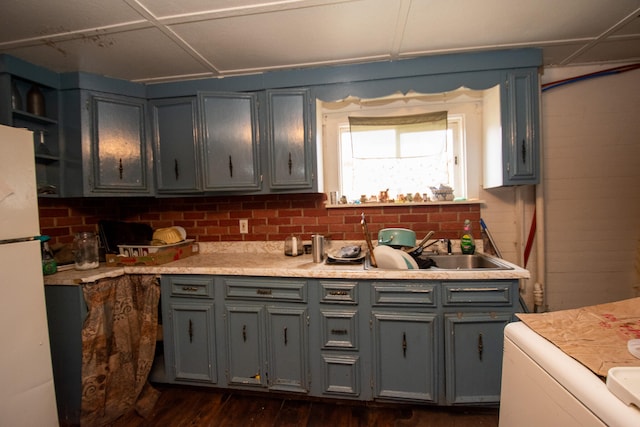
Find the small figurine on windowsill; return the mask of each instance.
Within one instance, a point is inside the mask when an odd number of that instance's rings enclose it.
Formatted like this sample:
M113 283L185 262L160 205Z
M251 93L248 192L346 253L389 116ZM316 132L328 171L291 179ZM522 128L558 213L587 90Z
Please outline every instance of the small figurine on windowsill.
M380 203L385 203L389 202L389 198L388 193L389 189L388 188L385 190L380 191L379 195L378 200Z

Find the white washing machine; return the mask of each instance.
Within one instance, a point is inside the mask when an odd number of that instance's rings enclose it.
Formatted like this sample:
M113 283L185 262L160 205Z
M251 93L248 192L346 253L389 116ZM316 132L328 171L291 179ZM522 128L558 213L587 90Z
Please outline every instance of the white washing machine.
M635 406L628 406L609 391L604 380L587 368L521 322L513 322L505 328L499 427L553 427L557 426L568 427L610 426L615 427L640 427L640 409Z

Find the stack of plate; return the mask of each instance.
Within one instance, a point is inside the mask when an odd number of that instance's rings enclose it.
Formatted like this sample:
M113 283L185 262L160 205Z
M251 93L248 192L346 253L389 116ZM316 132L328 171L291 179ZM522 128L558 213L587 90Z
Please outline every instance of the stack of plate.
M404 270L409 269L420 269L414 258L402 250L383 245L378 245L374 250L374 254L378 268L387 269L400 269Z

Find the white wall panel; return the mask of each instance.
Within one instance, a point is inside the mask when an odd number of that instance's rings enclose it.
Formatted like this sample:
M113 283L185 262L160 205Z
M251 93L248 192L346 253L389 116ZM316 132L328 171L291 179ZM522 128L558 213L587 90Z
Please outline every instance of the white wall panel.
M545 190L545 208L546 270L545 287L548 310L558 310L603 303L637 296L638 274L635 265L640 235L640 97L640 69L626 73L587 80L550 90L542 95L543 178ZM550 69L544 81L548 82L600 70L572 67Z

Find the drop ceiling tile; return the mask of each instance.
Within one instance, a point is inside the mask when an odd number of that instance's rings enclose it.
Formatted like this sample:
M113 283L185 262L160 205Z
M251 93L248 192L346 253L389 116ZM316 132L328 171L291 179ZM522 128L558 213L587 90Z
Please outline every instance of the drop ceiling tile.
M153 28L123 33L112 34L91 39L78 39L57 43L45 44L12 50L7 53L58 72L82 71L129 80L142 80L158 76L177 76L198 73L206 73L210 71L176 45L157 29Z
M614 34L616 35L640 35L640 12L632 21L628 23L623 27Z
M263 68L267 69L333 61L345 61L355 59L387 57L391 51L398 11L398 1L368 0L364 2L354 2L244 16L184 24L174 25L170 27L219 69L226 72Z
M556 40L571 40L596 37L609 28L637 7L638 0L623 0L615 2L607 2L599 0L542 0L529 2L494 0L485 0L481 2L472 0L453 1L443 0L435 0L428 2L412 2L402 47L404 52L455 49L475 47L482 48L516 45L528 45Z
M218 0L214 1L208 0L139 0L140 5L141 4L157 17L163 17L184 14L188 14L207 11L221 11L233 9L239 9L258 4L263 4L263 1L249 0Z
M39 37L84 29L107 26L124 22L140 21L141 17L129 6L122 1L84 0L65 0L61 1L51 0L44 1L12 0L3 0L1 9L3 23L0 27L0 43L9 41L35 37Z
M546 46L543 49L543 63L546 65L559 65L567 58L582 48L587 44L585 43L571 43L567 44L562 44L558 45Z
M640 60L640 38L634 39L627 39L604 41L597 44L593 47L587 50L573 59L573 63L591 63L595 62Z

